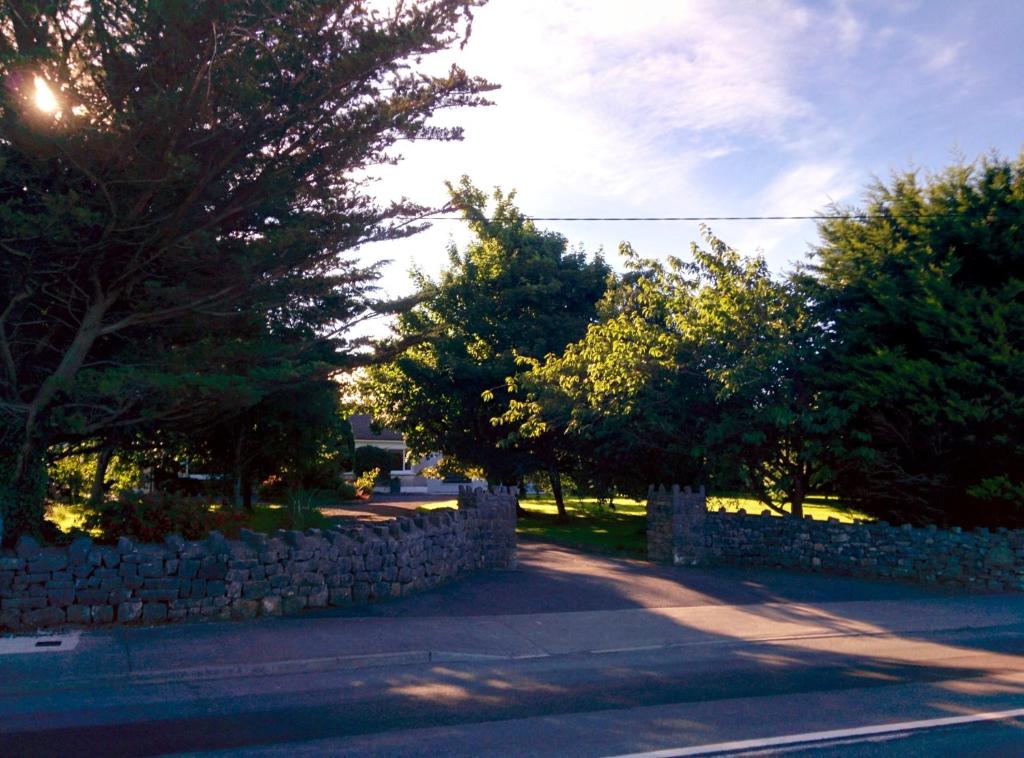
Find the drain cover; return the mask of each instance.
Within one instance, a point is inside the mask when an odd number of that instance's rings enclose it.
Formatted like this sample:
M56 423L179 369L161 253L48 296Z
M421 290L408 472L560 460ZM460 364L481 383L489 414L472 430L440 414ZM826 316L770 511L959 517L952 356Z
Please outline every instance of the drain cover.
M65 634L57 635L5 636L0 636L0 656L17 654L67 652L76 648L79 642L80 632L76 631Z

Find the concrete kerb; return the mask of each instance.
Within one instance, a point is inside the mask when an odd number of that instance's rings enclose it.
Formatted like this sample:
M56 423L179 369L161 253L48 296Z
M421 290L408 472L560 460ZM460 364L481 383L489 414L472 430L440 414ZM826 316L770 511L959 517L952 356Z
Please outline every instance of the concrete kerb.
M78 668L97 671L93 676L71 671L75 664L60 666L69 676L54 676L54 667L32 669L21 679L11 667L4 695L110 686L139 686L392 667L421 667L439 663L496 664L602 656L611 657L674 650L709 650L750 645L795 645L816 640L900 637L926 638L938 634L996 628L1024 633L1021 621L1024 601L1007 603L1006 596L947 600L897 601L861 601L817 604L812 606L772 603L749 606L709 606L483 617L491 632L476 635L476 650L437 646L415 646L415 637L423 630L409 629L406 619L401 622L402 633L411 644L408 649L234 663L199 662L168 668L168 661L149 656L127 655L130 644L122 637L118 645L128 658L125 670L114 674L85 660ZM201 641L201 654L210 655L223 641L219 635ZM858 627L834 628L830 622L835 617L858 619ZM442 627L434 630L438 642L453 632ZM746 633L736 635L738 619L745 620ZM371 628L362 630L377 639L383 638ZM296 636L306 638L306 629L294 629ZM181 645L188 651L189 640L181 639ZM50 658L75 653L53 653ZM797 611L780 617L779 611ZM41 656L19 656L38 660Z

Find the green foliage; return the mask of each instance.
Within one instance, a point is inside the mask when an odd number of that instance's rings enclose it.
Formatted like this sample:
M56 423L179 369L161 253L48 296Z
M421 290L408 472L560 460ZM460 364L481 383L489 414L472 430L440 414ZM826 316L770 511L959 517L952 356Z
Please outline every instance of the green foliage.
M518 373L517 357L543 358L581 337L596 314L595 305L606 288L609 269L600 257L590 260L581 252L568 252L565 238L539 229L514 206L514 195L495 190L491 215L486 214L488 197L464 178L458 187L450 187L452 204L463 210L475 238L463 252L451 248L449 265L437 282L416 274L421 303L398 320L397 335L401 341L416 343L392 363L371 369L356 387L376 422L401 430L414 454L440 451L465 466L482 468L490 481L515 483L526 473L559 465L561 454L555 439L518 437L516 427L502 420L512 398L507 381Z
M357 477L361 476L372 470L377 470L379 481L386 482L390 476L392 456L390 451L371 445L356 447L353 471Z
M54 443L100 440L136 429L194 429L255 405L269 395L358 362L360 342L344 340L346 327L389 305L372 302L376 269L362 266L349 253L363 243L408 235L417 229L397 220L424 210L406 201L379 207L365 181L366 171L399 159L391 149L402 140L460 138L460 129L430 124L436 110L481 104L490 85L455 68L436 77L421 73L420 59L464 39L476 0L429 0L376 11L367 4L312 0L206 2L202 0L75 3L0 3L0 220L4 238L0 261L0 457L9 463L8 534L37 528L43 502L36 469ZM58 103L58 113L43 113L33 103L37 77L47 83Z
M279 486L292 489L336 489L342 484L342 474L352 467L354 441L351 428L342 409L337 383L329 379L312 379L269 395L254 405L211 426L177 434L170 443L177 458L188 458L195 469L220 474L232 486L266 480L273 475Z
M829 324L834 364L827 373L830 404L849 418L830 456L839 496L862 510L892 519L928 520L967 526L1024 524L1024 326L1024 156L1013 162L994 156L971 166L960 165L924 179L911 172L870 188L861 218L826 218L821 222L814 281L822 322Z
M96 471L98 454L68 453L58 450L58 455L50 460L47 470L50 497L63 502L77 504L83 503L88 499ZM139 466L129 458L115 456L108 466L104 482L108 491L115 495L126 489L135 488L141 485L142 472Z
M85 528L90 531L97 531L100 539L112 542L122 535L144 542L159 542L169 535L178 534L187 539L202 539L212 530L217 530L230 537L237 537L239 531L245 524L245 516L234 512L211 508L208 500L170 493L159 492L150 494L124 493L119 497L100 506L85 519Z
M798 514L817 470L816 454L833 425L814 390L813 381L822 345L822 333L794 281L773 279L762 258L745 259L706 231L707 249L692 246L692 264L670 258L666 263L641 259L627 245L622 248L627 271L601 304L603 319L560 355L530 362L506 419L518 422L524 436L556 431L570 439L578 461L573 470L577 483L597 496L620 491L640 498L650 482L707 480L724 487L744 486L773 509L788 501Z
M372 496L373 490L382 476L383 469L376 467L366 470L358 475L354 483L356 494L361 497L368 498Z

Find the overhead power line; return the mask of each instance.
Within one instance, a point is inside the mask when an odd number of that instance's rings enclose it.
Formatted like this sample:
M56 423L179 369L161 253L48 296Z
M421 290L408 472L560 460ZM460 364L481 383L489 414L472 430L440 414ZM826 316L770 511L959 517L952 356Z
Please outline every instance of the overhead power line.
M606 222L690 222L713 221L784 221L807 220L865 220L893 218L893 214L871 213L861 214L815 215L803 215L693 216L523 216L530 221ZM920 213L916 214L900 213L900 218L951 218L966 217L965 213ZM435 215L420 217L400 217L404 220L433 221L460 221L468 220L459 215Z

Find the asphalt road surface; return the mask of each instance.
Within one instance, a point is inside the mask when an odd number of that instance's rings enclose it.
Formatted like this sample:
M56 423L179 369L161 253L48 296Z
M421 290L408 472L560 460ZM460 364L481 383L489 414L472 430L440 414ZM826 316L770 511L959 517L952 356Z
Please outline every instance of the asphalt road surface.
M224 755L461 756L779 755L1024 755L1024 600L1015 595L972 598L899 586L775 572L695 571L583 556L561 549L524 545L521 571L478 575L427 594L367 609L260 625L197 625L122 633L131 669L101 679L67 678L75 653L34 658L33 668L0 655L0 756L210 754ZM170 651L170 643L201 654L213 642L231 648L251 630L265 640L308 633L310 652L333 629L355 648L417 623L443 640L447 652L396 664L310 668L297 659L282 668L194 670L180 660L181 675L137 677L149 650ZM515 647L516 655L492 655L459 643L472 624L500 624L534 647ZM95 642L83 634L81 663Z

